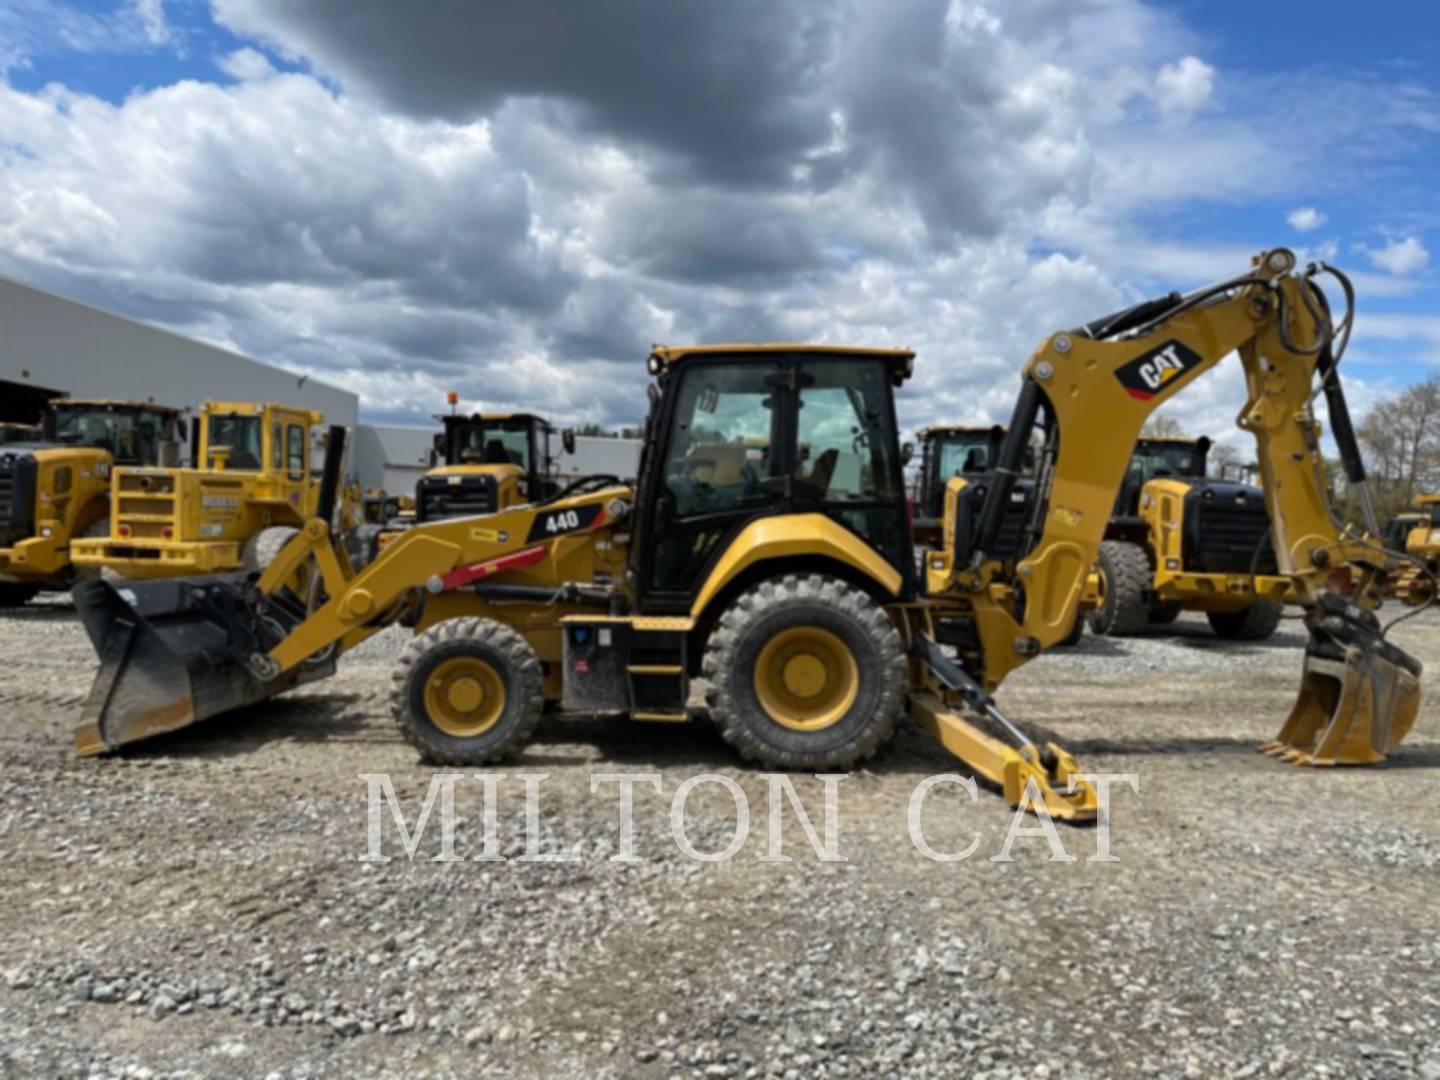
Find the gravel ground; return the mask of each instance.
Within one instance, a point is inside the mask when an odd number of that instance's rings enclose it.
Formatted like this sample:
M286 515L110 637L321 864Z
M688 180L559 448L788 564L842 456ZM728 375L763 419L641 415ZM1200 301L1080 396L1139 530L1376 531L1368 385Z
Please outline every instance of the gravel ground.
M792 820L785 834L790 863L763 862L767 781L739 763L705 725L676 728L593 722L551 723L498 789L497 862L481 862L481 785L469 778L456 785L459 862L441 863L433 824L409 862L387 822L385 863L366 863L366 773L388 773L411 821L431 779L387 719L388 675L403 638L383 636L345 659L339 678L114 758L74 762L67 741L94 670L91 650L63 599L0 617L0 1002L0 1076L782 1075L1417 1075L1440 1080L1440 943L1434 926L1440 869L1440 729L1432 686L1417 731L1385 768L1297 771L1253 752L1280 724L1298 681L1301 639L1291 624L1265 645L1222 645L1190 617L1146 641L1093 640L1030 665L1005 686L1000 701L1014 717L1061 740L1090 770L1139 774L1140 794L1117 793L1111 862L1091 862L1097 832L1065 828L1061 839L1079 861L1056 863L1044 838L1016 839L1011 862L996 861L1013 818L996 795L935 788L924 813L927 839L941 851L980 845L969 860L939 864L919 856L906 831L906 806L917 781L953 765L917 731L839 784L839 863L819 862ZM748 796L755 828L735 860L707 864L684 858L670 837L669 801L683 779L704 771L732 778ZM609 862L619 843L614 789L590 792L593 773L659 772L664 794L636 790L636 863ZM688 837L702 850L723 849L736 825L731 796L709 784L687 804ZM543 852L577 855L575 863L525 862L520 771L548 774L541 786ZM1440 615L1401 626L1395 637L1434 667L1440 658ZM795 787L819 822L820 781L797 776Z

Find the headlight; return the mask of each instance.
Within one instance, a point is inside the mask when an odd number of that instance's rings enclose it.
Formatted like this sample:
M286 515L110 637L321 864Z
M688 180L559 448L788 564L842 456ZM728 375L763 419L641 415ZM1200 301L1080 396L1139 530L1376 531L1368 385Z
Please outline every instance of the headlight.
M68 466L63 466L55 470L53 482L53 493L58 494L64 494L70 490L72 483L72 469Z

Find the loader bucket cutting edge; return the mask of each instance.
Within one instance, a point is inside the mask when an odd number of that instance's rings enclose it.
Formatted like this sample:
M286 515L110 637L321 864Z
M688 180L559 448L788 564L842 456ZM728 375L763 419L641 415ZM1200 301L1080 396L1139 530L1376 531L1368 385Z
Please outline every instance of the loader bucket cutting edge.
M1341 660L1307 652L1298 699L1276 739L1260 746L1262 752L1293 764L1321 766L1375 764L1385 761L1387 754L1401 743L1417 720L1421 693L1418 671L1365 648L1350 647Z
M140 582L84 581L72 591L77 610L99 658L100 668L74 733L77 756L93 756L263 700L334 672L334 663L298 670L265 683L255 677L244 662L244 628L225 616L233 607L247 585L246 574L234 574Z

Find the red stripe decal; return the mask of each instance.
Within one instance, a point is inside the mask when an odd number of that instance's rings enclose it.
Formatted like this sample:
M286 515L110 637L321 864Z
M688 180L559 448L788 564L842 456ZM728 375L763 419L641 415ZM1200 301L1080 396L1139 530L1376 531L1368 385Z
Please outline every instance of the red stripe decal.
M544 560L547 554L545 546L536 546L496 558L453 570L441 576L442 591L447 591L465 586L503 572L532 566Z

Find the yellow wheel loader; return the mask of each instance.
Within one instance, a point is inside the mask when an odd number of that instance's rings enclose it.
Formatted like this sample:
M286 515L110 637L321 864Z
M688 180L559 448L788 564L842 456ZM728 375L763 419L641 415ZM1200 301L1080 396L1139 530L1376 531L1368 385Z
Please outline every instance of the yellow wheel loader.
M912 522L915 542L923 549L937 546L943 535L943 514L946 485L952 477L963 477L984 486L996 460L1006 432L1005 426L945 426L928 427L917 434L922 446L922 459L914 490ZM1082 639L1086 625L1086 613L1098 603L1097 576L1092 573L1070 633L1055 644L1060 647L1074 646ZM1029 476L1035 467L1034 445L1027 446L1023 466ZM1033 477L1019 481L1019 494L1012 494L1012 498L1022 497L1025 487L1033 483Z
M1291 581L1277 573L1276 557L1270 546L1270 524L1262 490L1250 485L1207 477L1208 438L1149 437L1138 440L1106 530L1097 565L1099 602L1089 617L1091 631L1099 635L1130 636L1144 633L1150 625L1170 623L1184 611L1202 611L1219 637L1261 641L1277 630Z
M415 498L415 523L421 523L453 517L490 513L545 497L557 489L550 450L551 426L543 418L530 414L478 414L441 416L444 431L436 435L430 471L418 482Z
M1006 429L1000 425L980 426L934 425L917 433L921 451L921 461L915 484L913 522L917 540L939 539L946 482L953 476L980 476L992 468Z
M37 425L11 422L0 422L0 446L17 443L32 443L39 442L42 434L41 427Z
M67 590L78 576L71 549L82 537L104 535L109 532L111 472L115 466L161 465L176 462L183 433L178 410L147 403L61 399L48 404L43 423L32 438L0 445L0 607L22 605L43 590Z
M113 508L106 534L72 543L70 556L76 565L132 581L260 568L317 512L320 482L312 467L312 448L321 438L321 413L286 405L208 401L201 404L195 419L196 468L118 467L112 472L110 500Z
M561 709L665 723L687 719L693 679L704 678L709 718L742 756L776 768L846 768L880 749L905 712L1009 800L1079 822L1095 817L1095 792L1059 745L1037 745L991 696L1006 676L1069 633L1137 436L1150 413L1228 355L1239 352L1250 394L1239 423L1255 436L1279 569L1292 578L1310 633L1297 703L1268 751L1300 764L1380 762L1411 729L1418 709L1420 665L1386 638L1373 612L1396 565L1375 543L1337 523L1328 506L1312 394L1324 391L1349 476L1363 487L1364 474L1336 371L1354 316L1348 279L1323 265L1300 271L1284 249L1261 254L1248 272L1195 293L1149 302L1047 339L1024 366L1022 390L987 484L954 477L946 484L942 546L927 555L924 582L915 578L892 394L912 371L909 351L790 345L657 348L649 359L651 405L636 489L603 478L581 479L546 499L484 516L423 523L396 538L369 567L353 573L328 531L326 505L260 576L233 575L115 588L98 581L76 587L76 603L102 663L76 735L77 753L98 754L332 674L337 656L385 627L412 621L416 635L396 673L393 709L398 726L429 760L479 766L522 752L548 702ZM1347 292L1346 317L1332 322L1316 277L1333 273ZM1359 581L1353 602L1328 592L1329 573L1349 565ZM1026 447L1037 429L1042 443L1033 485L1018 486ZM286 584L305 568L323 587L301 598Z

